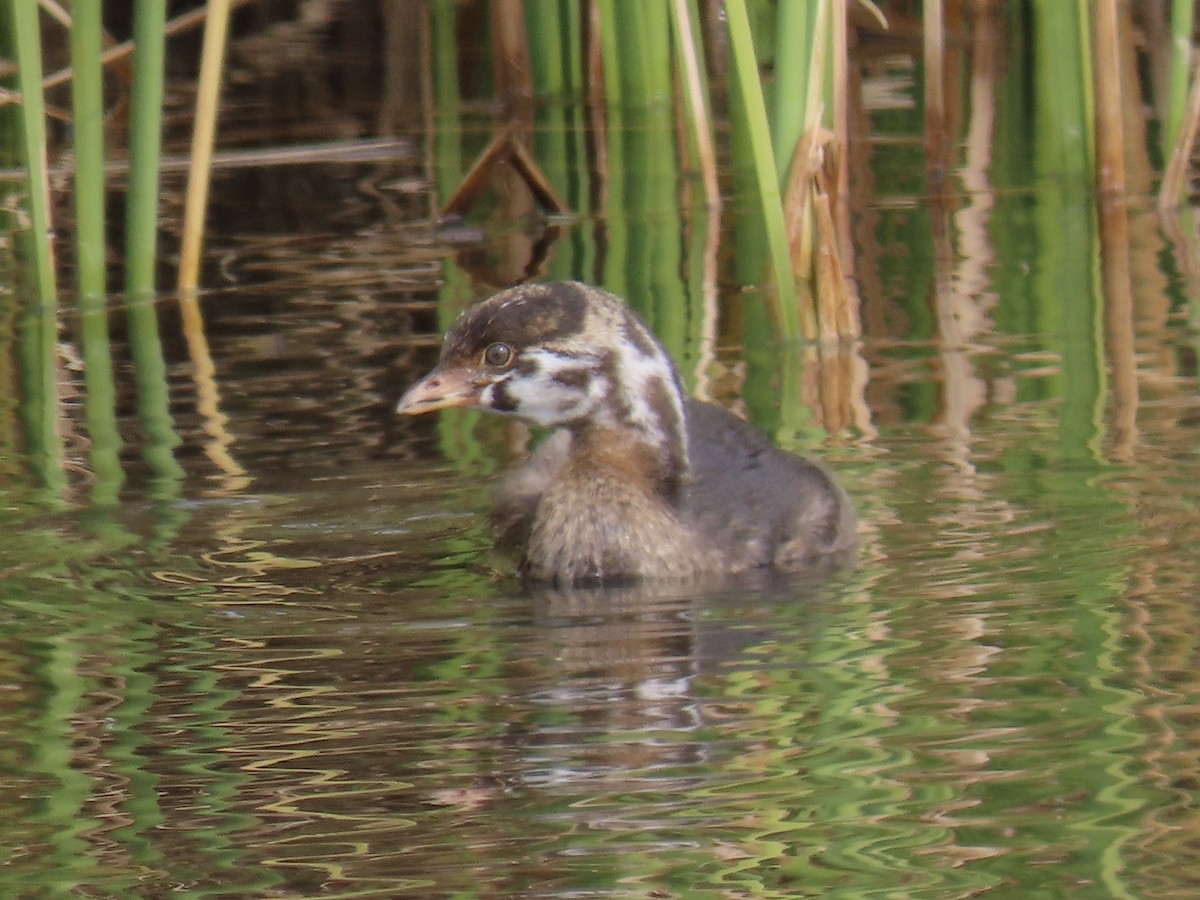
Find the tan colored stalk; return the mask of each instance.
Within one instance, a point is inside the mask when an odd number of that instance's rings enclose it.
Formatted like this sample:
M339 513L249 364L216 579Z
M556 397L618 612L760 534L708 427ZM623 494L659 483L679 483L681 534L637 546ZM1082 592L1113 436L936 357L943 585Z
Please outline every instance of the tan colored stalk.
M204 34L192 145L192 152L186 192L180 265L177 284L181 293L195 292L198 284L198 274L210 177L224 55L227 37L230 8L230 0L212 0Z
M708 209L719 210L721 203L712 130L700 75L697 51L693 39L693 28L687 0L673 0L672 8L680 49L688 107L695 138Z
M248 483L245 471L229 451L234 439L227 429L228 418L220 411L220 397L197 294L199 266L210 177L221 78L231 4L229 0L210 0L203 44L191 157L185 204L180 266L177 280L182 326L192 364L198 410L210 439L205 448L206 454L227 477L226 490L240 490Z
M936 194L942 192L947 167L945 89L945 41L943 0L926 0L923 9L924 26L923 30L925 127L926 164L929 172L930 190Z
M1188 170L1200 122L1200 66L1194 68L1183 120L1161 183L1158 199L1158 208L1163 212L1176 208L1179 204L1184 192Z
M1103 197L1110 199L1124 197L1126 185L1124 155L1124 134L1121 101L1120 66L1116 64L1120 57L1117 0L1095 0L1092 7L1093 51L1093 62L1096 102L1096 118L1097 188Z

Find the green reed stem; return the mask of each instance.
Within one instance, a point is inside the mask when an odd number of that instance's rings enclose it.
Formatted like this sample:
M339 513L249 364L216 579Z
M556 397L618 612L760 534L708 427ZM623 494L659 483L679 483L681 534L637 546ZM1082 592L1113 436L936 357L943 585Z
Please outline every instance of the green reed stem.
M18 70L18 84L22 99L21 105L25 160L29 175L30 212L32 239L31 243L37 295L42 309L52 314L58 304L51 228L44 103L41 84L43 77L40 34L37 4L26 0L17 0L11 4Z
M136 47L133 59L133 79L130 104L128 193L126 200L125 286L128 300L152 295L156 288L156 261L164 58L165 42L166 0L137 0L134 12L134 39Z
M439 204L444 203L455 191L466 169L463 159L462 137L464 132L461 120L462 92L459 80L459 60L456 21L456 0L437 0L429 6L430 21L433 93L433 151L429 163L432 169L431 176L437 190Z
M778 6L775 64L776 81L774 95L772 124L775 167L781 183L785 183L798 142L805 129L808 115L808 86L816 41L823 39L823 35L816 35L814 21L818 3L781 2Z
M596 0L600 22L600 39L603 64L603 75L606 103L610 109L617 107L622 103L623 96L620 72L621 42L619 37L618 18L613 0Z
M741 96L741 108L745 114L759 202L768 241L770 264L776 291L777 309L784 338L800 335L800 324L794 276L791 268L789 248L784 220L778 173L774 164L770 132L759 74L757 59L744 0L728 0L726 10L733 64L734 88Z
M70 43L73 70L72 91L74 126L77 274L81 307L81 339L86 393L85 412L91 445L90 457L95 479L91 498L99 505L115 504L123 477L119 459L120 442L115 411L115 393L105 298L106 291L104 150L102 72L101 60L102 38L101 7L99 3L75 3Z
M80 298L84 301L103 297L106 288L104 202L104 169L102 71L100 59L102 40L101 3L80 3L73 6L74 17L71 32L71 55L74 72L72 91L74 127L77 270Z
M605 288L628 299L625 259L629 241L628 218L626 208L626 190L627 167L625 163L626 122L621 67L624 48L619 36L618 16L612 0L597 0L604 90L604 147L603 158L598 172L600 207L597 211L602 225L604 246L598 280Z
M533 153L556 190L575 210L580 209L578 193L569 182L574 168L572 156L571 136L579 131L567 128L568 97L577 93L582 78L577 51L582 42L577 5L547 4L538 0L526 0L527 39L530 51L534 92L540 100L535 109L536 125L533 137ZM555 258L560 265L569 261L564 253Z
M673 87L671 76L671 40L668 9L664 3L648 3L628 4L618 3L616 9L620 12L615 16L616 36L621 45L620 62L620 76L625 102L631 105L665 104L670 101Z
M1191 75L1193 46L1191 40L1194 23L1194 0L1173 0L1170 19L1171 43L1167 106L1165 112L1162 146L1166 154L1170 153L1177 140L1184 117Z
M166 8L166 0L138 0L134 13L134 52L129 137L129 175L126 205L125 278L125 306L129 343L136 383L138 415L147 438L142 454L156 477L150 491L155 500L170 500L176 497L185 473L172 454L180 442L170 412L170 395L154 300L157 286L156 266Z
M1083 0L1076 4L1044 0L1031 8L1031 21L1035 44L1034 89L1040 101L1036 106L1034 134L1039 136L1034 154L1035 165L1039 175L1060 178L1065 176L1092 184L1094 153L1093 100L1090 58L1089 19Z

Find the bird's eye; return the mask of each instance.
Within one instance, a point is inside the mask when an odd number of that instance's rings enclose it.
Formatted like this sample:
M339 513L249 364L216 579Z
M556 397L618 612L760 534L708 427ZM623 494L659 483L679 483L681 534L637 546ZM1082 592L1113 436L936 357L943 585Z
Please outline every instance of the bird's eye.
M485 350L483 356L484 363L490 367L501 368L508 365L511 361L513 357L513 351L510 346L502 342L497 342L489 345Z

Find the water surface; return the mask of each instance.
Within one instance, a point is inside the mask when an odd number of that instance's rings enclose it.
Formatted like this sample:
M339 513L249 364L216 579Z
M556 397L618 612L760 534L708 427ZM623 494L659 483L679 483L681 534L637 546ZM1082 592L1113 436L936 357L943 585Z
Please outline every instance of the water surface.
M428 214L435 176L422 155L437 136L421 131L391 160L226 171L217 176L202 310L214 376L201 378L172 296L154 305L167 366L167 426L138 382L124 314L112 316L116 432L94 435L87 429L77 321L61 334L61 453L37 438L38 414L28 392L5 393L0 448L2 785L0 892L10 896L1185 897L1200 891L1196 611L1200 486L1194 290L1179 252L1138 197L1129 206L1130 328L1114 319L1096 208L1078 187L1037 178L999 192L963 177L961 195L932 204L915 190L913 142L873 150L878 192L854 213L864 341L837 349L777 340L764 286L738 282L729 231L746 210L733 198L723 213L716 282L703 278L705 216L668 190L636 205L551 223L490 207L466 222L436 223ZM540 277L580 277L622 291L671 347L689 387L755 420L783 445L819 456L840 474L861 512L860 562L824 582L785 577L617 590L529 591L493 551L485 522L491 479L520 455L528 436L507 423L462 413L401 422L390 412L401 391L433 362L441 329L457 309L528 268ZM18 383L23 337L46 324L5 298L6 380ZM631 177L653 182L661 160L631 158ZM232 133L255 112L233 108Z

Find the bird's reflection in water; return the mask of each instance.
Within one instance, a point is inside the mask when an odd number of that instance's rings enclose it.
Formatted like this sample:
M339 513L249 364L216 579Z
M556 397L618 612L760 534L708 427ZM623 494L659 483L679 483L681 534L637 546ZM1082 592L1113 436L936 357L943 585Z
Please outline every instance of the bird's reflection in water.
M614 789L644 782L650 770L672 769L708 760L725 723L745 702L729 695L731 680L786 664L771 657L772 645L798 640L798 630L819 629L828 612L828 579L762 573L711 582L703 586L659 583L580 589L538 589L533 592L534 616L528 644L517 650L538 675L529 680L523 702L529 704L517 738L535 765L525 770L525 782L563 787L578 780L604 779ZM655 774L655 791L665 787Z

